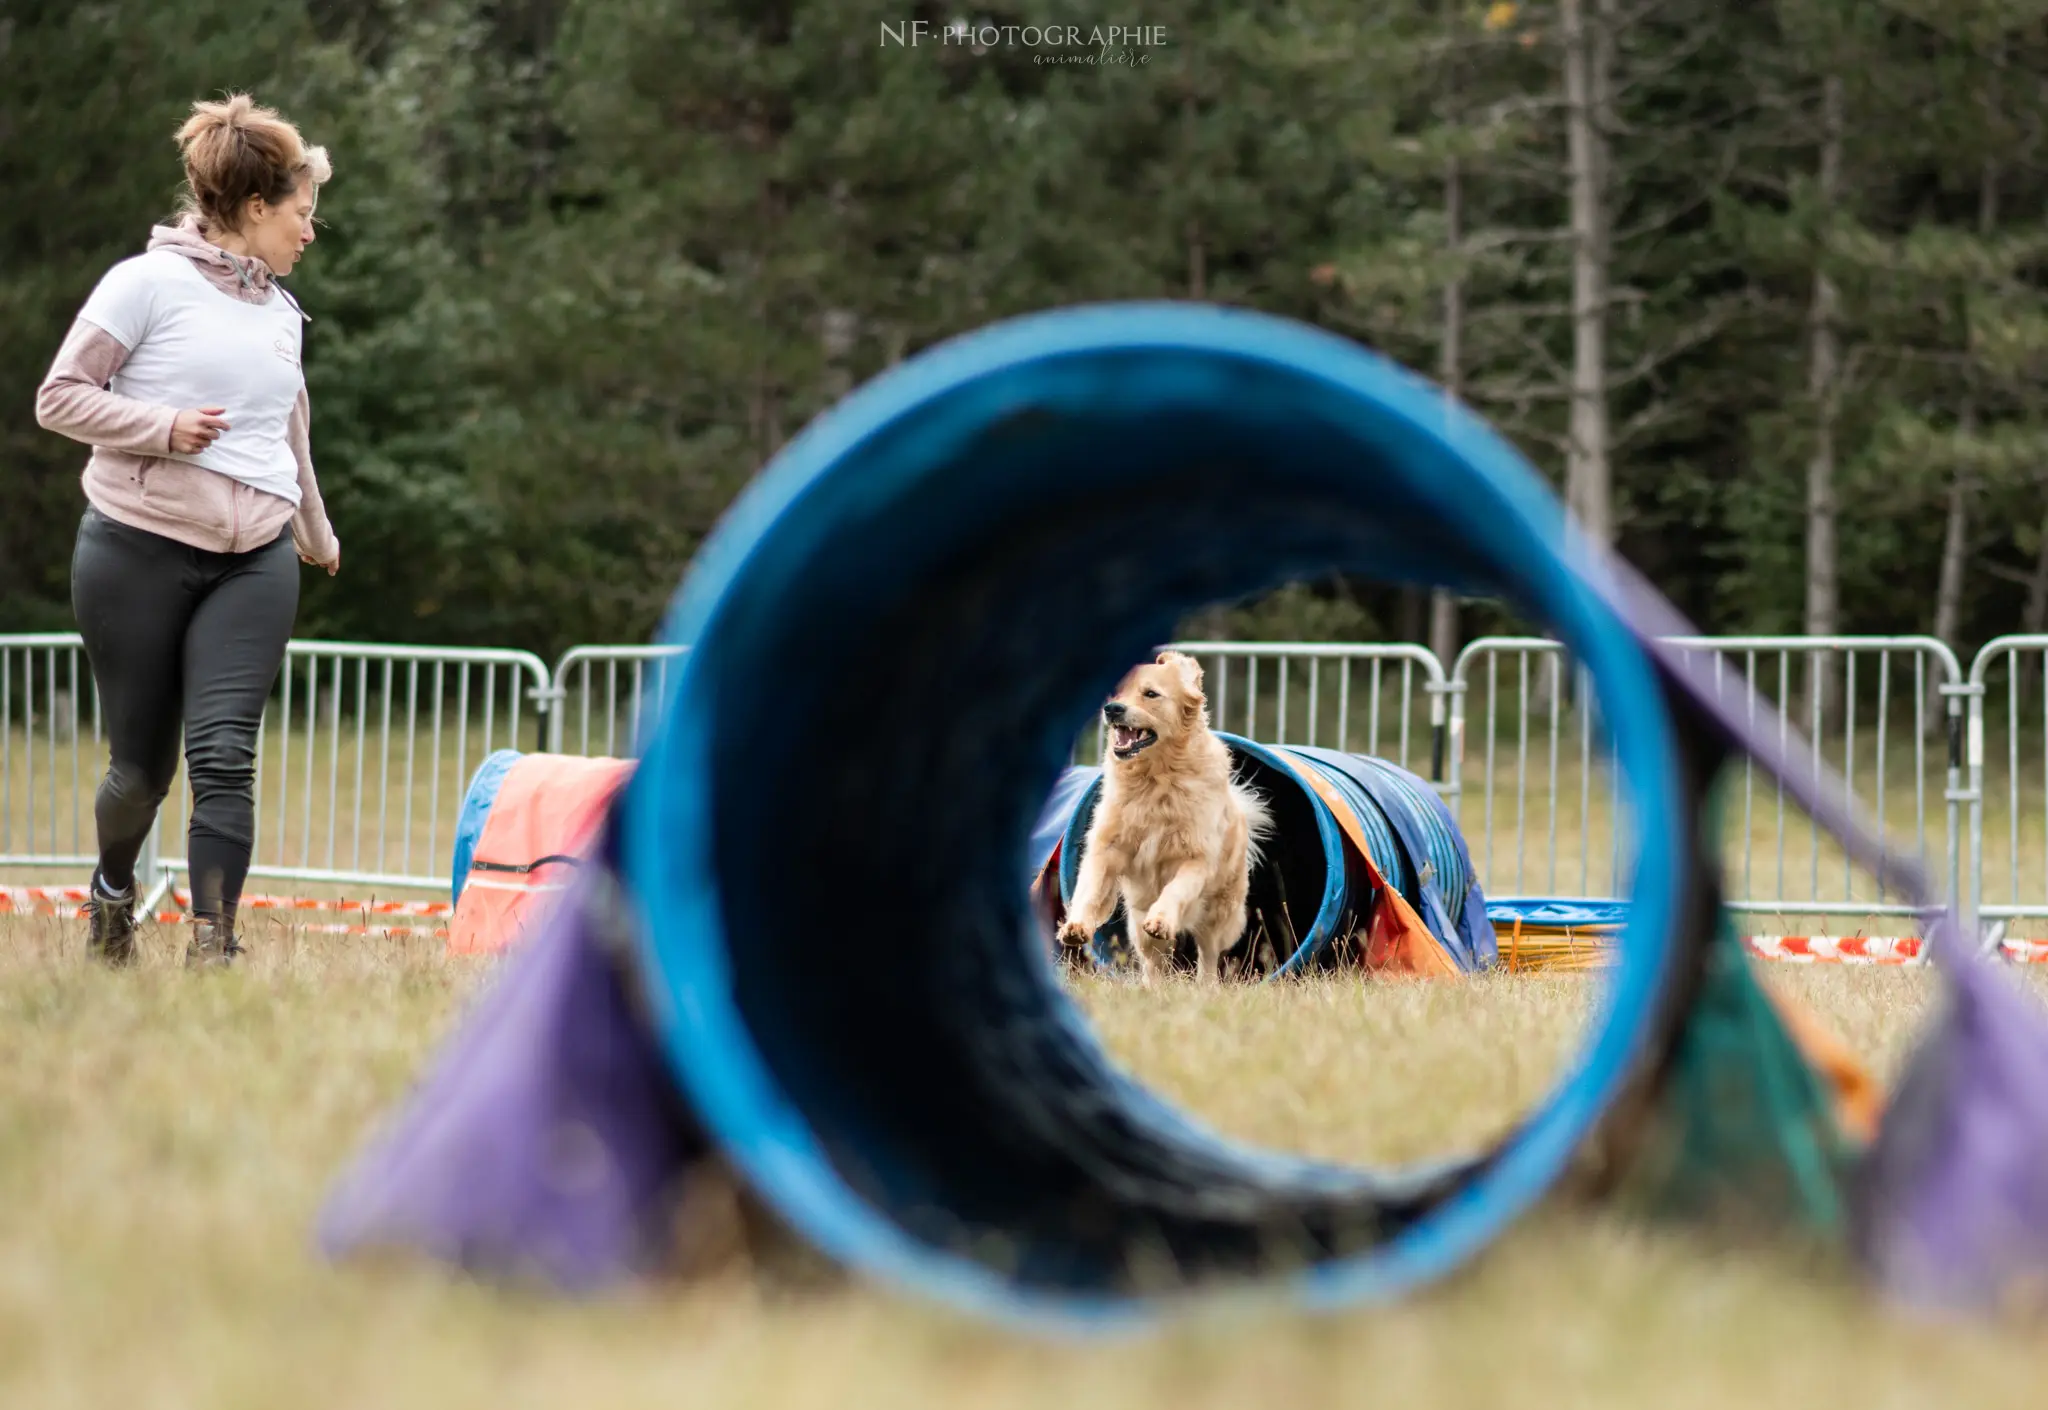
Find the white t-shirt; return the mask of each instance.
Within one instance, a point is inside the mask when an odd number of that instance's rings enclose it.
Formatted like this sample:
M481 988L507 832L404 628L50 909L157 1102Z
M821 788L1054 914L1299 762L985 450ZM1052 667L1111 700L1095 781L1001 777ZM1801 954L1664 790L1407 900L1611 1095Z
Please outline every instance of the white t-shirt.
M295 507L300 501L297 462L287 439L288 422L304 383L301 366L301 315L274 284L266 304L251 304L220 291L187 257L172 250L156 250L121 261L106 272L78 315L111 335L130 351L109 389L128 398L178 409L222 407L230 428L197 455L166 453L166 457L199 465L288 500Z

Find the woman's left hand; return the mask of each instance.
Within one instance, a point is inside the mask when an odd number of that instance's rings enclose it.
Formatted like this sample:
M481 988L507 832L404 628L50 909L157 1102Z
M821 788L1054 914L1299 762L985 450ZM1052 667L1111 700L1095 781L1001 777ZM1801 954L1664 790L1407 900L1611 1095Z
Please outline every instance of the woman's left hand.
M332 561L323 565L319 561L302 551L298 555L304 563L314 566L325 566L330 576L337 575L340 562L340 550L337 544Z

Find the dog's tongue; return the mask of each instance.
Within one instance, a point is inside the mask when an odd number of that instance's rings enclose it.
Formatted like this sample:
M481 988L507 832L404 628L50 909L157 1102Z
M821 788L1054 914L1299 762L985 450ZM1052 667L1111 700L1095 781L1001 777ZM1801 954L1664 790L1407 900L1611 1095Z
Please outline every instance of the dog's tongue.
M1112 733L1113 741L1113 747L1120 750L1130 747L1138 739L1138 731L1131 727L1119 725L1113 727Z

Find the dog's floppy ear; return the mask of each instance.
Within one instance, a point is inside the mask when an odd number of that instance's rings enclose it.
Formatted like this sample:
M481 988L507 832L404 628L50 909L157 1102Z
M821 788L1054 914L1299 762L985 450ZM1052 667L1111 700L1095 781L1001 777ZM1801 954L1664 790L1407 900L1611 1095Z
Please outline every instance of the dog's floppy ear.
M1204 702L1203 685L1204 677L1202 667L1195 657L1176 651L1164 651L1159 654L1156 664L1174 668L1181 678L1185 691L1198 703Z

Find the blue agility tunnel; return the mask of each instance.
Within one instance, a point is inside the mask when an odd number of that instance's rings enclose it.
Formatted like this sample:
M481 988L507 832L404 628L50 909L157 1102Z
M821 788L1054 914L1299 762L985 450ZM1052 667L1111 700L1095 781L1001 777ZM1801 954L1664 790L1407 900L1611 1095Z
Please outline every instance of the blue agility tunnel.
M1436 388L1350 342L1276 317L1196 305L1129 303L1022 317L946 343L896 366L815 421L774 459L703 548L671 609L663 640L690 646L612 821L604 855L556 932L521 956L388 1137L343 1184L323 1229L329 1250L409 1242L476 1268L535 1270L583 1287L641 1268L677 1161L718 1160L789 1230L843 1265L945 1302L1025 1325L1099 1329L1142 1324L1197 1293L1250 1286L1310 1307L1391 1296L1453 1270L1549 1189L1667 1025L1673 958L1703 904L1693 851L1699 782L1649 653L1538 475L1507 442ZM1076 724L1193 609L1338 571L1509 598L1552 629L1589 671L1635 830L1628 928L1591 1036L1557 1087L1498 1147L1421 1170L1364 1172L1237 1147L1149 1094L1107 1058L1065 992L1020 882L1055 788L1086 789L1063 769ZM578 1195L520 1164L569 1119L605 1152L605 1179ZM1292 761L1374 801L1398 791L1353 757L1291 750ZM1455 897L1453 859L1427 857L1444 905L1484 913ZM487 1185L448 1175L465 1161L492 1167ZM569 994L605 1017L565 1024Z
M1141 306L1076 310L1005 324L934 350L863 389L791 443L704 550L671 615L666 639L693 648L626 799L620 837L640 956L673 1073L725 1156L810 1241L846 1262L988 1310L1080 1320L1131 1315L1190 1286L1270 1275L1312 1303L1386 1293L1448 1270L1547 1189L1645 1044L1675 930L1689 821L1672 727L1641 645L1567 560L1560 511L1516 452L1433 388L1343 340L1269 318L1215 309ZM1560 1089L1499 1150L1447 1170L1382 1177L1233 1148L1145 1094L1109 1063L1053 979L1016 883L1018 853L1073 734L1113 682L1195 608L1339 570L1509 596L1549 623L1590 671L1638 823L1632 922L1603 1021Z

